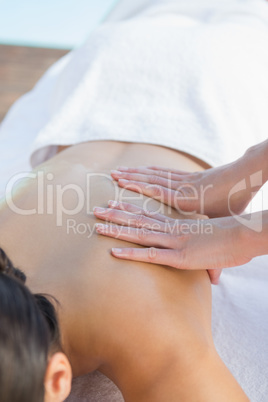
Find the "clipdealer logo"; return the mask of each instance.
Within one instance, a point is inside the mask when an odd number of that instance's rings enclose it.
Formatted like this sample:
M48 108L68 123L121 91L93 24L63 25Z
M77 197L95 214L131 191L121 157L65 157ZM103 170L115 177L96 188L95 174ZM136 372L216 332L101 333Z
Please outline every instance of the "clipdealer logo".
M249 214L240 216L233 212L230 205L232 196L239 192L247 189L246 179L243 179L234 186L229 193L228 198L228 206L230 214L241 224L256 232L261 232L263 227L263 216L262 212L263 206L262 191L258 190L259 191L251 191L251 197L254 201L254 207L259 210L259 212L255 212L253 217L249 212ZM263 185L263 177L262 170L260 170L251 175L249 179L250 183L250 189L259 188ZM253 201L250 205L253 206Z

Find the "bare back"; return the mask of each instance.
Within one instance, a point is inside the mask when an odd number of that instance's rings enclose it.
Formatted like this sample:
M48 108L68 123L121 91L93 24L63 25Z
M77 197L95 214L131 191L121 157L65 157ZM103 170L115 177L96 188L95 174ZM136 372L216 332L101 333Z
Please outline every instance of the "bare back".
M106 206L109 199L119 199L142 206L147 198L124 190L122 194L110 177L110 170L119 165L134 166L160 164L186 170L198 170L203 169L191 159L175 151L158 146L112 142L92 142L71 147L60 153L37 169L40 175L38 179L30 178L26 184L19 189L13 199L15 205L22 210L36 210L40 212L25 216L11 211L6 205L2 204L0 219L1 225L0 244L17 266L26 272L28 285L32 291L46 293L56 297L60 304L59 313L64 349L70 359L75 377L97 369L112 379L123 391L131 386L129 378L139 379L140 374L135 362L148 362L155 368L163 356L150 353L149 343L162 344L166 329L171 327L169 341L174 338L177 344L199 345L201 341L212 344L210 324L211 304L210 283L206 272L182 271L150 264L116 260L110 253L112 247L126 246L126 242L98 236L93 229L97 221L91 212L94 206ZM149 199L147 206L153 210L159 208L159 202ZM174 217L180 217L177 213L169 211L161 206L161 212L170 214ZM170 344L170 356L175 354Z

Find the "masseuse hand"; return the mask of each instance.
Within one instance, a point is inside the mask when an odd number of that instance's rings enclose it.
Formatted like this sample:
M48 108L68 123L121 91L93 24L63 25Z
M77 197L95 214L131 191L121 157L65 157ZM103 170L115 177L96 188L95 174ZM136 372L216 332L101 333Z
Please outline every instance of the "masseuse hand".
M266 144L261 144L247 151L244 156L232 163L217 168L213 168L200 172L193 173L153 166L136 168L118 167L117 170L111 172L112 177L118 181L119 186L140 193L144 194L159 201L172 206L180 212L193 213L198 213L213 217L227 216L243 212L253 196L253 192L258 191L262 184L258 175L253 174L262 169L267 165L266 158L267 160L268 140Z
M160 214L147 212L134 205L109 201L109 208L94 208L94 215L100 219L114 223L118 225L109 225L97 224L96 229L99 234L124 240L145 246L150 248L133 248L113 249L112 253L116 258L162 264L170 266L178 269L203 270L207 269L212 283L217 284L221 273L221 268L235 266L244 264L252 259L247 254L247 248L244 244L241 234L241 227L233 217L198 220L175 220Z

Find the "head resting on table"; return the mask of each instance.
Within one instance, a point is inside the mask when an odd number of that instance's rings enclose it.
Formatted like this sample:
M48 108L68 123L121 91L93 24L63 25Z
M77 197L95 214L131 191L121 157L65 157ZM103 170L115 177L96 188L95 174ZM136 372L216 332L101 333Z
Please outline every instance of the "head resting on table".
M22 271L14 267L4 251L0 247L0 398L1 402L60 402L65 400L70 391L72 374L68 359L62 352L59 327L55 308L48 296L37 294L32 294L25 285L26 277Z

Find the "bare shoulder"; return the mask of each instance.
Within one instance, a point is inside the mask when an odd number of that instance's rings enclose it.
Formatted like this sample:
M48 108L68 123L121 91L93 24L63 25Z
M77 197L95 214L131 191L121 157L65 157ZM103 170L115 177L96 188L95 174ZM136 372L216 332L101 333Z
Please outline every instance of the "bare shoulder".
M110 324L106 331L109 335L108 345L105 351L108 361L101 366L101 371L112 379L122 391L124 395L131 395L132 401L153 400L157 399L149 399L149 394L156 392L156 384L161 385L161 389L168 387L178 386L178 378L182 378L186 370L185 367L193 361L204 351L212 341L210 330L210 296L207 275L183 272L148 264L142 264L135 267L130 265L120 269L125 271L126 275L124 280L117 278L116 283L121 283L113 295L112 305L108 314L103 313L103 321ZM128 282L132 286L127 286L127 274ZM145 395L148 399L141 399ZM174 391L178 396L178 390Z

